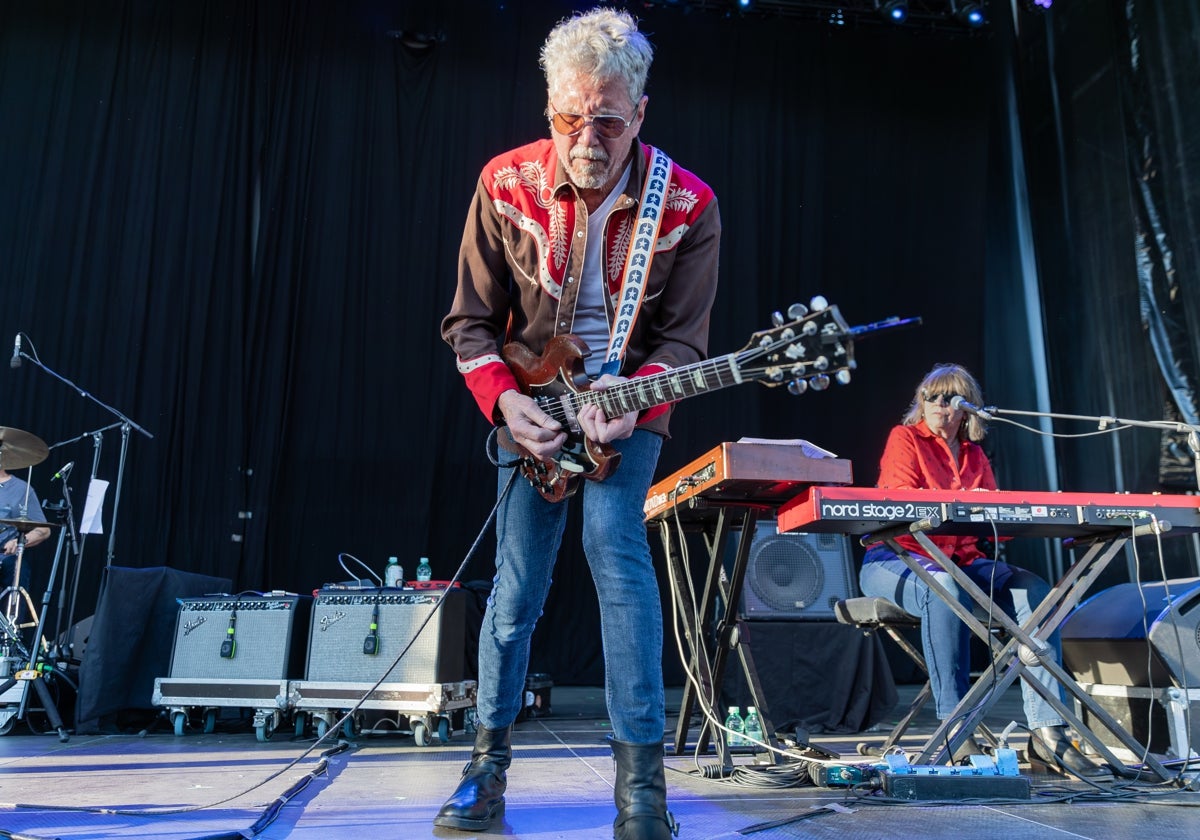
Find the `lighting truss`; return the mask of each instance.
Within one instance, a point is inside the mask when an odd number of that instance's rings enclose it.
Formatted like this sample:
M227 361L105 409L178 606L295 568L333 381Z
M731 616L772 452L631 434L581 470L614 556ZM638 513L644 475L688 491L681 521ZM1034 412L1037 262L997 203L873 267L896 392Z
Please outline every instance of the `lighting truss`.
M907 16L905 22L899 24L887 19L879 13L879 3L874 0L755 0L747 5L734 0L644 0L640 5L716 13L728 17L779 17L804 20L825 24L835 28L853 28L865 26L886 26L894 29L946 33L961 35L978 35L989 30L989 23L974 29L966 27L953 16L953 4L948 0L907 0ZM988 11L989 0L976 0Z

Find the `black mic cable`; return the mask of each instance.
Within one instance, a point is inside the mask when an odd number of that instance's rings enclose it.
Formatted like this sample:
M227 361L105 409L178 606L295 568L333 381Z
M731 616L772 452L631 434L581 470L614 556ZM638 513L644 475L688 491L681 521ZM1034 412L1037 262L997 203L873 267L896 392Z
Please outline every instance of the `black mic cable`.
M237 611L237 602L235 602L230 617L228 626L226 632L226 637L222 642L220 648L220 657L230 659L235 657L237 645L235 634L236 633Z
M374 602L372 616L368 635L364 638L363 649L363 655L375 655L379 653L379 639L378 632L379 610L379 600L380 596L377 592Z

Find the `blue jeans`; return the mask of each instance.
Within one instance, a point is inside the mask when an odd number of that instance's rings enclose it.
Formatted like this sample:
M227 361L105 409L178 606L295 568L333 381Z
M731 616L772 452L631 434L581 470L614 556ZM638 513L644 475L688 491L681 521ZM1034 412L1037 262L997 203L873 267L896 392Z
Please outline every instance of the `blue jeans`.
M661 743L665 727L665 702L662 672L663 621L658 587L644 526L643 505L654 474L662 442L660 434L637 429L629 439L612 444L623 456L618 468L603 482L583 481L578 494L583 502L583 545L598 597L606 678L606 699L614 737L631 744ZM480 723L491 730L512 724L520 711L530 654L530 639L550 589L552 572L564 531L568 502L548 503L519 475L498 512L496 571L482 626L479 644L477 712ZM499 469L499 490L507 486L512 468Z
M942 599L888 548L880 544L867 552L860 574L860 585L864 595L887 598L921 620L921 637L937 718L945 720L969 689L971 631ZM986 593L991 591L994 602L1022 625L1050 591L1050 586L1037 575L1018 567L983 560L960 568ZM1027 724L1032 729L1063 724L1062 716L1023 678L1021 685ZM934 571L937 581L970 610L976 604L944 570ZM1062 689L1045 668L1038 666L1025 672L1056 693L1057 698L1065 701ZM1061 643L1057 632L1044 640L1053 649L1055 662L1061 662Z

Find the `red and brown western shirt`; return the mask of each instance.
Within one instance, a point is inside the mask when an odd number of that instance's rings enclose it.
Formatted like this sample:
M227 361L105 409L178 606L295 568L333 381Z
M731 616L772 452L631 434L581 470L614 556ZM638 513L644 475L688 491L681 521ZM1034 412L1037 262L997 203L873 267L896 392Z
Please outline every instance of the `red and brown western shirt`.
M457 354L458 368L481 410L493 423L500 419L495 403L504 391L517 388L516 380L500 355L502 345L516 340L540 355L552 337L572 332L587 231L586 208L559 164L552 140L544 139L497 156L484 167L468 215L458 261L458 285L452 306L442 323L442 336ZM664 210L642 303L620 371L623 376L649 375L706 358L710 313L716 290L721 223L713 190L691 173L675 164L666 192ZM610 328L621 287L626 256L638 214L643 181L652 150L635 142L632 171L623 194L618 197L604 225L603 275L607 285L605 308ZM641 426L666 434L669 411L665 405L643 413Z

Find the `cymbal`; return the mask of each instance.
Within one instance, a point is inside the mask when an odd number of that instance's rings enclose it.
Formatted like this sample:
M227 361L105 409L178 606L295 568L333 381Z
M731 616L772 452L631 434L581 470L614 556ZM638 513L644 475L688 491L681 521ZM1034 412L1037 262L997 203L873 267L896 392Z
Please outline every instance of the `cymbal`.
M17 429L0 426L0 468L7 470L22 469L40 463L48 457L49 449L45 442L32 434Z
M55 523L33 520L26 517L11 519L0 519L0 526L7 527L14 527L18 532L25 533L40 527L55 528L62 527L62 523Z

